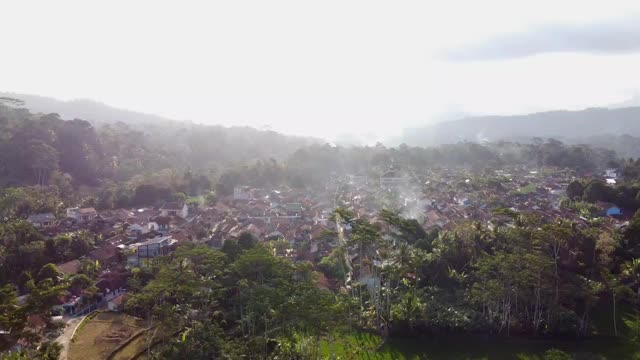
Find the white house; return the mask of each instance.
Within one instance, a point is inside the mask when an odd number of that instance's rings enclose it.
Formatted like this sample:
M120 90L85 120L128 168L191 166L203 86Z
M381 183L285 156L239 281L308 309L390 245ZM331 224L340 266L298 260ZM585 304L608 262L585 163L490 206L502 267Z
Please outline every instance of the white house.
M350 184L357 185L366 185L368 181L368 177L366 175L362 175L358 174L356 175L351 175L349 176L350 182Z
M185 219L188 215L188 208L186 204L177 202L165 202L160 209L161 211L161 215L166 217L167 216L178 216Z
M93 220L97 217L97 211L93 208L83 208L76 207L72 208L67 208L66 213L67 217L74 219L79 222L85 222Z
M116 296L110 300L108 301L107 306L110 311L118 312L122 311L124 306L123 306L126 299L126 295L127 294L123 293Z
M128 237L133 238L137 237L148 232L150 230L146 227L135 223L130 225L127 229L127 233Z
M170 236L165 236L163 237L157 237L136 245L137 249L137 254L138 258L154 258L160 256L167 255L171 250L171 246L178 242Z
M155 231L165 235L168 234L171 229L171 218L167 216L159 216L152 218L148 224L148 231Z
M249 187L247 186L235 186L233 192L233 199L236 200L248 200L250 197L249 191Z
M388 188L399 187L403 186L407 184L407 178L395 171L391 170L384 173L380 178L380 186L384 188Z
M301 216L303 211L303 207L301 203L288 203L284 205L284 206L287 216L294 217L299 217Z
M30 223L34 226L38 228L43 228L48 227L53 225L55 220L55 216L51 213L41 213L43 214L38 214L30 215L27 220Z

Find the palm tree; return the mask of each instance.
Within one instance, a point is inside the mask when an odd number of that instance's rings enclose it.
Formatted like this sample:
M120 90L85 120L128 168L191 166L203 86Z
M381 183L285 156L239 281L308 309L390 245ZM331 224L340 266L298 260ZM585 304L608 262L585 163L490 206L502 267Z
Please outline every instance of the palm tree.
M633 286L637 287L637 293L640 297L640 258L635 258L630 261L623 264L621 271L624 277L630 281L633 288Z
M422 316L425 309L425 306L414 291L408 291L400 300L395 307L394 314L396 318L407 323L410 332L412 332L415 321L419 320Z
M393 264L398 267L398 271L407 271L411 263L412 257L412 250L410 246L406 243L401 243L398 248L394 255Z

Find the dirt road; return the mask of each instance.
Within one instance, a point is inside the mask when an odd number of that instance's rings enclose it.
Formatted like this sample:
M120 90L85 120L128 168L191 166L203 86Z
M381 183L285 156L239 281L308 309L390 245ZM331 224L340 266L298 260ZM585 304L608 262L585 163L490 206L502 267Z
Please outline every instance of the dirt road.
M60 360L68 360L68 352L71 338L75 330L80 323L84 319L85 315L81 317L75 317L71 318L66 322L66 326L64 331L62 335L57 338L57 342L62 345L63 349L60 356Z

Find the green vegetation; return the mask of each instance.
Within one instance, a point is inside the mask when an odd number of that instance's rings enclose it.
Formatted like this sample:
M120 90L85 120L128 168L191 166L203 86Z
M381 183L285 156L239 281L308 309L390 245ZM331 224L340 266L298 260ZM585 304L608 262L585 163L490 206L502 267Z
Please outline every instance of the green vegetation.
M533 184L529 184L525 186L519 188L519 191L520 193L525 195L530 194L536 191L536 186Z
M332 354L344 359L356 358L378 360L417 360L421 359L440 360L481 360L485 359L498 360L508 360L512 359L527 360L547 360L584 358L609 359L632 359L635 354L640 355L627 345L613 340L587 340L578 342L562 340L553 341L537 339L509 338L487 338L476 336L463 336L457 335L435 338L394 338L383 344L380 337L366 333L357 333L345 335L335 336L336 340L331 343L324 341L322 345L322 355L326 357Z
M353 217L346 210L337 210L335 218L353 225L348 242L360 257L353 265L356 274L377 259L389 265L381 269L386 286L371 293L361 286L353 286L351 292L334 294L317 288L311 265L274 256L271 250L246 238L242 246L233 250L234 261L224 253L201 246L182 245L171 260L159 259L152 267L153 277L127 302L127 312L146 318L148 322L181 329L181 335L164 340L150 351L170 360L188 353L192 358L260 354L258 358L335 356L378 359L397 358L475 358L508 359L517 354L524 359L551 359L588 353L606 358L629 358L634 350L629 344L588 339L592 334L608 334L635 341L636 327L633 316L636 309L639 261L615 255L627 253L639 244L629 238L640 222L640 215L623 235L627 242L620 242L598 228L578 229L570 222L562 221L542 225L524 214L512 214L518 221L518 227L501 227L492 232L475 223L460 226L453 232L445 232L433 239L427 251L409 244L429 234L413 232L411 224L389 210L382 216L389 226L396 227L396 247L382 239L377 226ZM339 267L339 252L335 252L319 266L330 276ZM354 328L377 332L381 327L388 336L353 333ZM578 345L575 341L552 340L578 336L589 346ZM568 255L580 253L580 264L567 263ZM454 342L465 340L465 347L458 350ZM344 282L342 276L332 276L335 281ZM417 336L428 336L422 340L409 340ZM493 337L490 341L482 337L483 333ZM521 336L538 335L538 340ZM451 334L476 334L471 337Z
M57 357L57 348L27 328L29 315L39 315L50 329L52 309L66 289L81 294L87 299L96 299L95 279L102 266L84 259L79 274L66 278L55 265L83 257L105 241L91 229L47 234L25 220L30 215L46 212L63 217L65 207L79 205L105 209L151 206L170 200L184 202L191 208L217 205L220 199L229 198L236 185L332 192L346 174L361 173L375 178L394 165L416 180L415 169L454 169L464 176L439 184L424 183L425 192L443 193L456 201L430 206L438 221L449 213L461 213L459 222L429 226L407 215L407 208L390 210L398 192L382 190L362 201L377 209L366 216L347 208L349 201L331 197L336 205L322 235L298 241L292 248L305 255L289 257L290 242L281 239L266 243L248 231L226 239L220 251L203 244L213 229L204 227L198 243L183 241L171 255L148 260L144 267L131 269L124 315L97 314L80 327L69 352L69 359L114 357L127 359L143 351L148 358L175 359L245 358L254 359L368 358L375 359L458 359L477 358L566 359L574 357L630 358L640 336L640 211L625 226L615 226L602 219L602 202L612 202L630 212L640 207L637 161L619 159L610 151L538 138L527 144L502 142L487 144L462 143L434 148L373 146L348 148L320 145L267 132L200 126L159 125L144 132L121 123L95 125L83 120L64 121L54 114L34 115L25 110L0 105L0 329L16 329L1 341L3 351L25 337L31 341L25 351L6 356ZM559 211L546 205L553 219L508 203L516 198L534 202L545 186L513 180L500 168L541 167L550 179L560 172L568 197ZM613 163L629 170L617 186L578 175L600 171ZM458 196L458 192L486 195L488 204L476 205ZM564 210L584 215L585 219L565 218ZM326 251L307 256L312 243ZM484 206L481 218L465 212ZM18 306L18 295L28 295L23 306Z

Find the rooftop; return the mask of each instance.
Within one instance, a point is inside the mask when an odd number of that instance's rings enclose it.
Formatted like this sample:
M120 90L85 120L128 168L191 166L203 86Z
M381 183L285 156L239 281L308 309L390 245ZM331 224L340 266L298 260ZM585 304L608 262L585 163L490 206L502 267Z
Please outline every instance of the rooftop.
M52 221L56 219L54 215L51 213L40 213L42 214L38 214L30 215L27 220L30 222L35 223L40 223L50 221Z
M65 263L57 265L58 270L62 273L66 275L73 275L77 274L80 270L82 265L80 261L76 259Z
M301 210L302 208L302 204L300 203L287 203L289 204L285 204L285 209L290 210Z
M165 236L163 237L157 237L146 241L142 243L137 244L138 247L143 246L158 244L162 242L167 240L170 242L172 242L172 236Z
M382 174L381 178L400 178L401 176L396 171L392 170L391 170L389 171L388 171L383 174Z
M112 245L107 245L100 248L95 249L89 252L89 256L93 259L99 260L102 261L110 259L117 255L117 247Z
M121 294L109 301L111 302L118 306L122 305L123 303L126 299L126 294Z
M164 210L182 210L184 204L180 202L166 202L162 205L161 209Z
M154 222L160 225L163 225L170 224L171 220L171 217L162 216L158 216L151 219L149 220L152 222Z
M92 207L88 207L90 208L80 208L76 210L75 211L80 214L89 214L96 213L96 210Z

